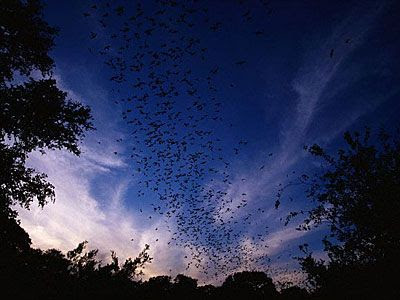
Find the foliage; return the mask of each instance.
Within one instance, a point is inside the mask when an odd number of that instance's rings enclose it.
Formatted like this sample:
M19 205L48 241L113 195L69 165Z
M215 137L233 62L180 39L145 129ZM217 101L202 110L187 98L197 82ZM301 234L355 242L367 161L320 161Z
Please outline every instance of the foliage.
M309 212L308 217L303 225L303 230L326 223L330 229L330 235L325 237L323 241L329 260L327 264L322 261L315 260L309 252L301 261L302 267L307 273L312 283L324 297L333 297L344 290L353 298L373 298L384 293L398 293L393 278L399 267L398 259L400 252L400 203L399 199L400 189L400 139L390 136L382 130L377 138L377 143L371 143L371 132L367 128L363 136L356 132L352 134L346 132L344 136L347 145L347 149L340 149L336 157L331 156L317 144L309 148L310 153L317 157L322 158L326 168L322 174L310 179L310 187L306 195L318 205Z
M152 260L148 254L149 247L147 244L141 253L133 260L129 258L123 263L119 264L117 255L112 251L110 262L105 264L97 258L98 250L86 250L87 242L81 242L76 249L69 251L65 256L61 251L54 249L44 251L37 249L26 249L22 252L14 252L9 256L13 260L2 261L1 271L8 284L8 288L3 294L11 298L29 298L58 299L96 297L107 295L111 296L126 297L134 292L138 283L131 280L140 275L140 269Z
M42 6L39 0L34 0L22 1L18 0L2 0L0 8L0 63L1 67L0 72L0 87L3 89L7 82L12 81L17 72L27 76L34 70L38 70L44 75L50 75L54 64L53 60L49 57L48 53L54 45L54 37L57 32L56 28L51 27L45 22L41 16Z
M83 137L85 131L92 129L90 108L67 98L67 94L59 89L56 81L52 77L54 62L48 53L54 45L54 40L57 30L46 23L41 16L42 7L39 1L33 0L22 1L16 0L2 0L0 8L0 175L0 278L7 278L7 292L21 292L26 295L33 291L37 293L57 293L57 289L66 288L68 284L62 285L70 275L66 267L72 264L57 250L49 250L44 252L30 248L31 241L28 234L20 226L13 206L18 204L28 209L33 201L37 200L39 206L43 206L49 201L54 201L54 188L46 179L46 174L36 172L33 168L26 167L27 156L33 151L44 153L46 149L65 149L77 155L80 153L78 143ZM54 283L53 290L45 290Z
M46 181L46 175L26 167L25 163L29 153L36 150L45 153L45 149L65 149L77 155L81 154L77 143L83 138L85 131L92 129L90 109L83 105L67 98L67 94L58 88L56 80L51 77L54 66L54 60L48 54L54 45L54 38L58 30L49 26L43 19L41 14L42 6L38 0L21 1L17 0L3 0L0 6L0 163L2 167L0 175L0 201L1 214L8 218L16 218L16 212L11 209L12 205L19 204L27 209L35 198L41 207L49 201L54 201L54 187Z
M236 273L227 277L222 286L225 295L229 295L228 298L238 297L242 299L248 297L253 299L276 298L277 294L278 294L274 285L271 278L267 277L269 276L263 272L252 271L254 272L246 271L242 272Z

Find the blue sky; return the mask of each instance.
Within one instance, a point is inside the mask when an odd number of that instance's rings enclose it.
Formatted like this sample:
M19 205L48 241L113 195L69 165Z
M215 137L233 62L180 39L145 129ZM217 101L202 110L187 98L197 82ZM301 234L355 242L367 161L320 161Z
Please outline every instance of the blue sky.
M36 247L69 250L85 239L105 255L113 248L121 257L134 256L148 243L155 261L146 268L148 275L185 273L206 282L219 282L225 275L214 262L215 258L231 272L248 268L269 270L277 279L281 270L291 274L298 267L291 257L298 254L298 245L308 242L319 256L324 229L307 232L296 231L294 222L285 227L281 220L292 210L309 206L300 189L290 189L282 199L280 209L274 209L275 197L281 183L285 185L299 173L313 171L319 164L303 151L303 146L318 143L334 152L342 144L341 137L344 131L361 129L366 125L376 128L382 126L391 129L397 126L400 112L399 90L400 68L399 50L400 24L396 19L400 8L395 2L371 1L271 1L268 11L262 10L257 1L247 1L253 18L248 24L240 20L246 9L221 1L206 1L212 18L219 17L226 26L214 34L209 34L207 27L195 29L207 49L206 61L188 61L184 67L201 74L216 66L220 68L212 83L219 88L215 95L222 104L221 113L223 122L202 124L204 130L212 130L214 136L221 139L222 155L229 164L230 184L225 184L210 175L198 181L203 191L210 189L222 191L228 201L215 199L211 211L223 221L233 220L229 225L235 235L230 241L231 255L242 257L239 264L232 263L231 258L207 241L194 242L191 236L182 235L178 243L173 238L180 229L178 220L154 212L152 204L159 205L158 194L144 187L144 178L131 158L132 147L144 147L131 139L132 126L121 117L126 105L115 101L134 92L128 84L119 86L109 80L111 73L101 56L92 54L88 49L103 46L114 26L118 26L118 18L114 16L107 28L101 28L94 19L81 16L93 4L83 1L48 1L44 18L61 29L52 54L56 63L55 76L60 87L69 93L70 97L91 106L97 130L87 135L82 144L83 154L78 158L62 151L49 152L45 155L34 153L30 158L30 164L49 175L49 180L55 185L57 200L42 209L33 207L30 211L20 210L22 225L30 235ZM190 262L194 252L203 257L200 263L213 270L207 274ZM179 208L184 217L191 208L188 203ZM220 230L213 222L203 230ZM245 194L246 207L235 208L243 199ZM207 90L199 90L202 97L211 97ZM97 32L96 40L89 39L90 32ZM260 37L253 33L261 28L264 32ZM247 61L242 66L235 63L242 60ZM145 195L138 197L138 191L145 191ZM223 168L222 164L214 164L214 168ZM237 145L242 139L247 145ZM240 147L239 155L233 149Z

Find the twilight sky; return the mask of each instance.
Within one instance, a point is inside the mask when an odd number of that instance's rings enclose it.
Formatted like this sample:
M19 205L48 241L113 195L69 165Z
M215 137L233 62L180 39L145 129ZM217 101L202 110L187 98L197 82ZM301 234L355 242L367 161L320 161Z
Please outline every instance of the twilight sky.
M155 261L146 268L147 275L184 273L207 282L218 282L228 273L248 268L276 271L284 269L290 272L298 267L292 257L298 255L298 244L308 243L317 255L321 252L321 238L326 231L322 229L309 232L296 231L296 220L284 227L282 219L291 211L309 206L300 188L291 188L284 194L279 208L275 209L276 194L280 184L284 185L303 172L311 172L320 166L303 149L304 145L318 143L332 151L342 144L341 138L344 131L383 126L389 129L398 126L400 84L400 24L396 18L400 13L400 6L393 1L271 1L264 5L259 1L197 1L208 10L200 17L193 13L194 27L174 23L178 35L200 37L198 49L204 49L204 60L192 54L175 67L193 83L188 89L179 76L171 75L162 84L172 84L177 92L170 100L176 102L169 112L183 111L181 117L162 123L182 141L194 137L186 152L173 161L172 176L178 179L168 184L168 174L157 169L167 169L170 157L153 156L158 151L166 153L164 145L144 143L159 103L166 100L154 95L155 91L142 89L139 83L151 76L151 69L138 74L125 70L125 82L119 83L109 79L115 75L105 61L107 57L120 57L130 65L134 51L157 54L163 43L171 42L170 36L155 32L144 36L149 48L140 49L142 40L129 41L130 48L120 51L123 19L136 10L136 1L118 1L126 8L121 17L115 9L120 4L113 4L105 27L98 23L108 8L104 4L85 1L52 1L48 0L44 18L60 29L53 54L56 64L55 78L71 98L83 102L92 108L96 131L89 133L82 143L82 155L77 157L62 151L31 155L29 164L49 175L49 181L56 186L56 202L49 204L42 209L34 207L29 211L19 210L22 223L37 247L70 250L83 240L106 255L111 248L121 257L135 256L147 242ZM186 182L182 179L191 167L189 153L194 153L209 140L213 139L213 146L222 150L204 148L195 164L205 164L205 175L191 174ZM150 96L148 120L134 103L144 94ZM158 9L153 1L145 1L144 14L157 14ZM191 110L184 105L203 100L205 109ZM153 68L155 74L166 74L168 66L162 65ZM176 19L180 15L174 11L169 15ZM168 148L172 156L176 153L173 147ZM98 51L103 49L107 54L99 56ZM110 38L114 32L118 32L118 38ZM131 103L120 99L135 98ZM208 113L209 117L193 122ZM208 87L202 80L208 76Z

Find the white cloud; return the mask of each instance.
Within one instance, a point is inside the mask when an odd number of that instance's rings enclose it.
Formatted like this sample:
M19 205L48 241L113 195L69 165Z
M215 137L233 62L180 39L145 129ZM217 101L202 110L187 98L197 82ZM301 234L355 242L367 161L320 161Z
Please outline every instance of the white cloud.
M148 269L148 274L159 274L166 269L169 258L175 256L180 250L166 246L171 236L161 218L154 217L152 222L143 223L143 215L129 208L129 204L125 202L128 196L126 191L136 183L131 176L132 170L122 154L125 152L124 143L115 141L124 137L118 126L118 111L110 108L106 93L87 78L86 87L91 90L87 93L99 102L90 102L95 119L97 130L88 134L81 146L82 152L79 158L66 151L48 151L45 156L37 152L31 154L28 161L28 165L48 175L48 179L55 187L56 199L55 203L49 203L42 209L33 204L29 211L18 207L22 227L29 233L34 246L44 249L55 248L65 251L73 249L82 241L87 240L90 248L99 248L102 258L110 250L115 250L118 256L122 259L136 256L143 248L145 244L150 244L150 253L155 259L158 267L150 265ZM59 87L68 92L70 98L81 101L84 97L70 88L63 80L60 72L55 75ZM156 226L160 229L155 231Z
M98 153L97 161L83 154L79 158L63 151L51 152L44 156L36 153L30 157L29 165L34 166L38 171L42 171L48 174L50 182L55 186L56 202L46 205L43 209L32 207L31 211L19 210L23 227L29 232L36 246L45 247L56 247L66 250L74 247L80 242L87 239L95 243L104 240L110 250L121 238L125 240L125 244L135 232L134 222L125 216L121 216L122 207L114 204L118 200L111 201L104 209L90 193L91 183L99 173L112 171L103 165L107 158ZM116 196L122 196L121 190L127 187L125 181L116 186L119 191Z

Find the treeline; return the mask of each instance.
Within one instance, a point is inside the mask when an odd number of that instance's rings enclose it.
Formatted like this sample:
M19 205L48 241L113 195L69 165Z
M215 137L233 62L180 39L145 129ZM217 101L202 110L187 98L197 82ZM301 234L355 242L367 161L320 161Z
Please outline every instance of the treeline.
M240 272L227 277L222 285L217 287L211 285L199 286L196 279L180 274L173 278L166 276L153 277L146 281L139 280L138 278L145 263L151 260L147 253L148 246L134 259L129 259L121 263L113 252L110 263L105 264L96 258L97 250L86 251L85 243L81 243L78 247L65 255L57 249L43 250L30 248L28 235L19 227L19 232L27 238L1 245L0 267L3 289L1 293L3 299L104 299L108 298L123 299L305 299L309 296L306 290L296 287L292 287L278 292L271 279L264 272Z

